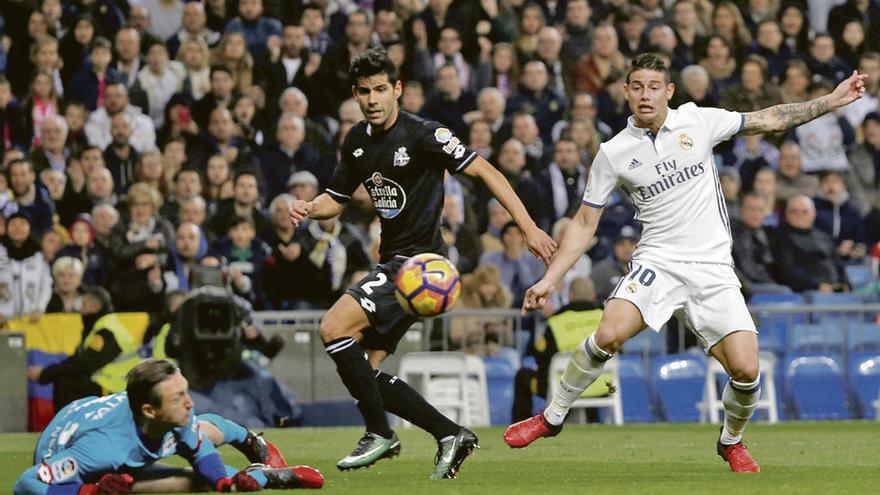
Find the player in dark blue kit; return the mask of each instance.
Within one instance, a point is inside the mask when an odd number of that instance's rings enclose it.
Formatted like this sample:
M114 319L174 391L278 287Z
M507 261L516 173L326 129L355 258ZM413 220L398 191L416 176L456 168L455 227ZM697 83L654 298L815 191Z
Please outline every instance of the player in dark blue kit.
M186 380L175 365L166 360L147 360L134 367L128 375L127 391L103 397L88 397L76 401L60 410L41 435L35 453L35 465L23 473L13 487L14 495L106 495L135 492L182 492L207 489L220 492L239 491L259 491L264 488L321 488L324 480L319 471L307 466L286 467L280 452L270 443L239 425L214 414L195 415ZM241 471L224 464L214 446L224 444L233 445L255 463ZM156 462L175 453L190 461L192 469L174 467Z
M444 198L444 173L461 173L481 179L522 229L531 252L548 264L557 247L551 238L537 227L502 174L471 150L448 128L437 122L427 121L400 110L398 100L403 90L396 68L383 49L372 49L361 54L352 62L350 70L353 93L366 119L350 129L341 149L341 158L329 187L313 201L295 201L288 212L295 226L306 218L325 219L339 215L355 190L364 184L381 219L380 263L371 273L355 284L330 308L320 323L320 336L343 382L356 401L366 423L366 432L354 450L336 465L343 470L364 467L399 453L400 442L388 424L386 410L430 432L439 442L433 479L454 478L463 460L477 445L477 436L441 414L402 380L378 370L380 363L396 349L397 343L416 318L403 312L394 295L394 281L398 269L408 257L425 252L442 253L440 222Z

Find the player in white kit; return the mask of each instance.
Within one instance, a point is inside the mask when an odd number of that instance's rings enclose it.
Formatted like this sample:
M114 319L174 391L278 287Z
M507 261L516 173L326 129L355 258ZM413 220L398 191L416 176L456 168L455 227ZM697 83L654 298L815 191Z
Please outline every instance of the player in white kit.
M741 436L761 394L757 333L734 274L729 221L712 152L714 146L740 132L748 134L783 131L853 102L863 95L866 76L855 73L828 95L802 103L784 104L753 112L741 113L686 104L675 110L667 108L675 88L661 56L649 52L636 57L627 75L625 93L632 112L627 128L602 145L593 162L581 205L544 277L527 291L522 312L546 305L559 280L591 243L607 199L618 184L630 196L644 229L628 272L609 295L599 329L574 351L557 391L541 414L510 426L503 436L507 444L518 449L539 438L557 435L572 403L601 373L604 364L626 341L647 327L659 330L675 312L697 336L707 353L716 358L731 377L722 394L726 418L716 448L734 472L759 472L759 467L743 445Z

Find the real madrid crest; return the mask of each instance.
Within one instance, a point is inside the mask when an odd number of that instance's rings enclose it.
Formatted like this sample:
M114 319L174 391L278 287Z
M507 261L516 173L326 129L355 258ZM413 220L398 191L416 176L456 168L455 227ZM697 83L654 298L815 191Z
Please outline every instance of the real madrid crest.
M632 282L627 285L626 290L628 292L632 294L636 292L638 288L638 284L636 282Z
M372 174L371 179L373 183L377 186L381 186L383 182L383 178L381 174L378 172L376 172Z
M693 146L693 140L686 134L683 133L679 135L679 143L681 148L685 150L690 150Z

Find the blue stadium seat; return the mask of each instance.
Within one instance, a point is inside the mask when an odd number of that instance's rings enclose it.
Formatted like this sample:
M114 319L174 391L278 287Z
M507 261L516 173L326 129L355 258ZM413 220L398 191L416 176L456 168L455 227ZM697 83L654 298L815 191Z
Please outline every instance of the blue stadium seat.
M787 334L793 324L807 323L806 309L806 302L800 294L792 293L782 294L757 294L753 296L749 303L758 319L759 341L759 346L762 351L769 351L779 355L785 354L787 347ZM790 307L794 310L790 313L776 312L761 312L761 306L783 306Z
M750 299L749 304L754 306L769 305L783 305L802 306L805 302L804 298L799 294L795 293L775 293L771 294L756 294Z
M702 400L706 371L704 360L695 355L687 354L677 354L665 356L658 356L651 359L651 376L667 421L674 422L699 421L699 410L697 406Z
M849 419L853 416L848 405L847 397L843 372L839 363L839 357L831 355L797 354L790 357L787 361L785 376L787 384L787 390L790 395L797 419L815 420L834 419Z
M354 400L350 398L344 399L325 399L302 403L302 411L301 426L307 427L344 426L354 426L363 425L363 418L360 413Z
M789 335L789 342L788 351L791 353L817 352L826 353L841 353L844 347L844 327L840 326L834 326L827 324L795 324Z
M857 322L864 321L865 317L864 313L860 311L852 311L848 312L813 312L812 319L815 323L819 323L830 326L841 327ZM863 303L863 299L859 294L851 293L832 293L810 292L807 297L809 298L813 306L844 305L858 305Z
M488 391L490 419L492 425L509 425L511 421L511 412L513 403L514 387L514 379L517 369L511 362L508 356L503 353L496 353L495 355L482 357L485 366Z
M650 328L646 328L634 337L626 341L622 346L621 353L629 355L649 355L651 356L664 353L666 350L666 335L661 332L657 332Z
M880 325L872 323L861 322L851 323L847 326L847 348L849 352L869 352L880 351Z
M655 418L653 410L650 391L641 357L635 356L620 356L619 360L619 370L620 392L622 396L624 423L641 422L654 422Z
M753 293L753 297L755 295L790 294L794 292L788 287L783 285L773 284L756 284L752 286Z
M864 264L860 264L858 265L849 265L845 267L845 270L851 286L854 290L866 287L872 283L874 278L869 266Z
M863 302L862 297L858 294L850 292L846 293L839 293L835 292L827 293L815 291L807 292L807 297L812 305L830 305L853 304L859 304Z
M849 382L861 409L862 417L869 418L875 417L874 401L880 399L880 351L870 353L857 353L849 355L848 378Z
M515 348L511 347L501 347L495 351L491 358L506 359L511 365L515 369L519 369L522 365L522 361L521 357L519 353ZM488 361L487 364L488 367Z

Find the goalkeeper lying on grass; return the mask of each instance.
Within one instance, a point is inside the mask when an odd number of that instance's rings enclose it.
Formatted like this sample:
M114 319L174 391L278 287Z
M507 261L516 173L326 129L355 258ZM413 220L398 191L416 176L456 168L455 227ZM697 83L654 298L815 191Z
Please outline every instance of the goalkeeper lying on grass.
M23 473L14 486L15 495L101 495L140 492L235 491L259 491L265 488L320 488L325 480L318 470L307 466L287 467L279 450L271 443L240 425L214 414L196 415L188 391L188 383L174 364L166 360L146 360L130 371L126 391L99 398L91 397L78 400L60 410L40 437L35 453L35 465ZM215 447L227 443L243 453L252 464L243 471L224 465ZM180 468L156 462L177 453L188 460L192 468Z

